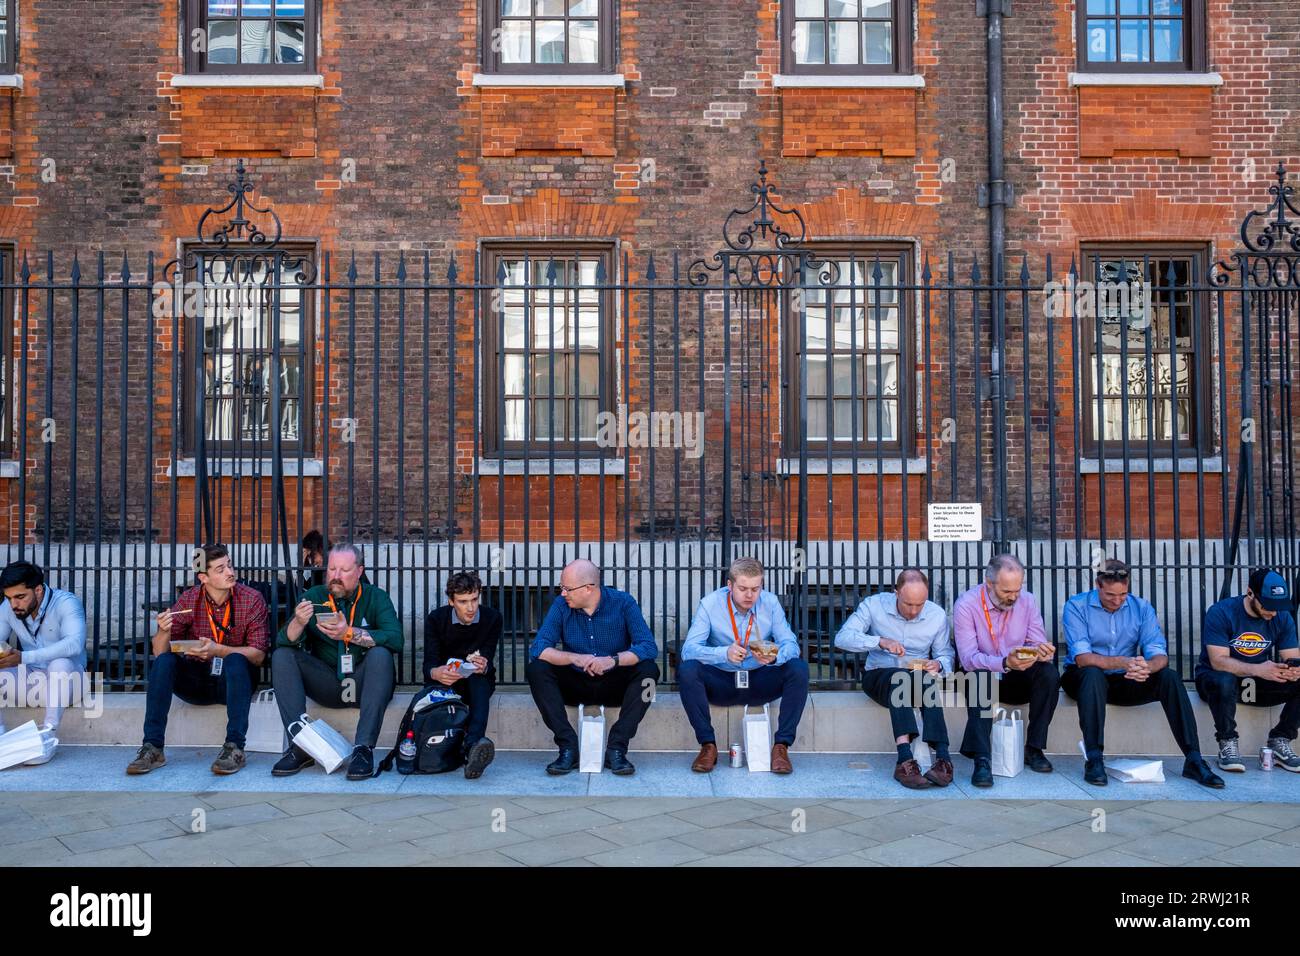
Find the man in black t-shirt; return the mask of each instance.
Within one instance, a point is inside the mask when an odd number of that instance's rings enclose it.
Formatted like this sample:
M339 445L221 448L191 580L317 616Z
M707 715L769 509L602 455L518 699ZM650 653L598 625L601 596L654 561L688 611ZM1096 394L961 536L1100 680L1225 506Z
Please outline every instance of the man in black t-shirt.
M459 695L469 705L470 715L466 733L466 749L465 778L479 778L494 756L494 744L485 734L495 682L493 659L502 633L503 619L499 611L481 604L482 585L477 573L461 571L452 575L445 588L450 603L432 610L426 619L423 669L424 683L442 686Z

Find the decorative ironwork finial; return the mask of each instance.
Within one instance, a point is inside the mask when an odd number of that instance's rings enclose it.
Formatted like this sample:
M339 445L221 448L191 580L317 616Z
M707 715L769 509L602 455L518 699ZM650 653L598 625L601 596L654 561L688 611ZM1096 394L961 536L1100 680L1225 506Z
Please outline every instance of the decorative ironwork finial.
M257 205L249 198L255 189L254 185L248 178L244 161L241 157L237 163L234 181L227 186L227 191L233 194L230 202L219 208L209 207L200 218L197 230L199 242L206 246L224 249L235 243L245 243L250 246L262 249L272 248L278 244L282 235L282 226L280 218L269 206L263 207ZM268 217L274 231L270 235L249 216L249 212ZM208 232L207 223L213 217L220 218L228 213L232 214L225 224Z
M750 186L750 191L756 198L751 205L743 209L733 209L724 223L723 237L729 249L740 252L754 251L764 248L757 243L766 241L772 250L781 250L787 246L806 241L806 226L801 214L796 210L778 205L773 199L775 187L767 181L768 174L765 159L760 159L757 181ZM793 221L792 228L797 227L795 232L786 229L774 218L774 214ZM743 220L753 217L744 228L737 233L733 232L738 220Z
M1279 162L1275 171L1277 184L1269 187L1269 194L1274 198L1266 210L1253 210L1243 219L1240 232L1241 238L1247 249L1254 253L1281 252L1280 244L1285 243L1291 252L1300 252L1300 211L1293 203L1294 187L1287 182L1287 170L1283 162ZM1270 217L1268 221L1253 238L1249 232L1256 219Z

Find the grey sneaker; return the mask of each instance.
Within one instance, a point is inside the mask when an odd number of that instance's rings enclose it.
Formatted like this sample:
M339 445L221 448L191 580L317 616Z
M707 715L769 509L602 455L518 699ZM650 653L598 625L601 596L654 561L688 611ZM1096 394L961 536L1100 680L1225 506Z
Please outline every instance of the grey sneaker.
M228 740L223 746L221 752L211 766L211 771L218 775L228 775L236 773L244 767L246 760L244 750Z
M135 758L128 765L125 772L129 775L139 775L146 774L166 763L163 750L149 743L144 743L139 750Z
M1273 737L1268 740L1267 746L1273 750L1275 765L1292 772L1300 773L1300 755L1296 754L1292 747L1289 739L1282 737Z
M1245 766L1240 756L1237 737L1219 742L1219 748L1218 765L1222 770L1235 772L1245 772Z

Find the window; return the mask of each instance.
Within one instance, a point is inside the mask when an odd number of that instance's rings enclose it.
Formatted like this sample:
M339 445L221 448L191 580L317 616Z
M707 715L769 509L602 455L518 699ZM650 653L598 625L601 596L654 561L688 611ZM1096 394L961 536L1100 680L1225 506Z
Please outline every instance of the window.
M311 273L311 249L287 247L283 253L196 253L197 265L189 280L201 286L188 341L201 344L202 356L186 356L186 395L203 404L204 435L208 450L238 457L259 457L271 453L273 374L278 380L280 406L279 431L284 451L309 453L312 445L311 401L303 398L311 395L313 300L310 291L302 288L295 276L301 270ZM186 412L186 449L193 454L196 409L192 405ZM279 366L274 368L273 336L276 331L276 298L278 294ZM202 384L196 384L197 367L202 369ZM278 262L279 280L274 278Z
M0 56L3 56L3 63L0 63L0 73L16 73L16 30L15 7L18 0L0 0Z
M315 70L317 0L186 0L186 63L188 72L241 74L256 73L309 73Z
M483 0L486 9L481 21L484 27L483 62L491 73L609 73L614 69L614 0Z
M833 249L818 248L808 260L802 289L803 315L788 307L784 324L790 400L786 402L787 455L796 455L800 449L799 401L806 409L808 449L814 453L874 454L878 449L898 454L906 447L911 339L908 297L903 288L910 283L910 251L903 247L883 246ZM803 350L806 354L806 381L800 379ZM834 284L821 284L818 274L826 272Z
M782 0L782 26L784 71L793 74L843 74L910 73L912 37L911 0Z
M1178 453L1209 452L1210 403L1208 366L1211 344L1207 294L1191 290L1194 262L1198 285L1205 282L1205 249L1190 247L1136 247L1085 248L1082 277L1095 283L1096 296L1088 310L1095 318L1079 311L1086 384L1086 443L1091 455L1120 456L1126 433L1132 455L1146 457L1148 436L1157 452L1172 453L1176 434Z
M1205 57L1204 0L1077 0L1078 63L1081 70L1121 72L1203 71Z
M484 313L485 368L484 385L485 454L504 454L509 456L546 455L552 450L601 454L596 442L599 411L614 410L614 340L613 297L609 291L596 288L612 278L612 251L608 246L528 247L495 247L485 251L485 271L499 287L490 298L500 307ZM603 263L605 282L598 281L598 266Z

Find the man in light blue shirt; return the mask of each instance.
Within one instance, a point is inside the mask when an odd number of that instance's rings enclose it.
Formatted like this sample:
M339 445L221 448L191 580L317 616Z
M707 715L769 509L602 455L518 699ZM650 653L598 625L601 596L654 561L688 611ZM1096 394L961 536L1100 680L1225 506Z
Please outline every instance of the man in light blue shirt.
M0 589L5 599L0 608L0 677L6 699L16 700L19 680L23 682L26 702L43 704L45 708L43 725L52 731L57 729L64 709L72 704L84 689L86 657L85 643L86 629L85 612L81 602L74 594L47 585L41 568L25 560L10 563L0 574ZM49 750L46 756L30 762L46 762L54 753ZM5 730L0 720L0 733Z
M867 653L862 680L863 692L889 710L898 753L894 778L910 790L950 785L953 771L949 751L949 739L935 681L938 676L953 673L953 649L946 612L928 598L928 578L919 568L906 568L896 578L894 589L870 596L861 602L836 635L835 647L854 653ZM932 767L923 774L913 755L911 741L919 735L913 708L921 707L923 726L922 739L936 751Z
M702 598L680 652L681 662L677 670L680 698L702 749L691 766L695 772L711 772L717 761L717 748L709 710L710 703L722 706L765 704L780 698L780 714L771 754L771 771L782 775L792 772L787 749L794 743L798 724L807 701L809 669L800 656L800 647L777 597L763 589L763 567L755 558L737 558L728 570L728 585Z
M1068 650L1060 686L1077 701L1086 754L1085 781L1103 787L1108 781L1103 761L1106 703L1130 706L1160 701L1174 737L1186 757L1182 775L1213 789L1223 788L1225 782L1209 768L1201 756L1195 716L1180 675L1168 667L1167 644L1151 603L1129 593L1130 568L1122 560L1108 559L1096 575L1095 589L1072 596L1066 603L1062 619Z

